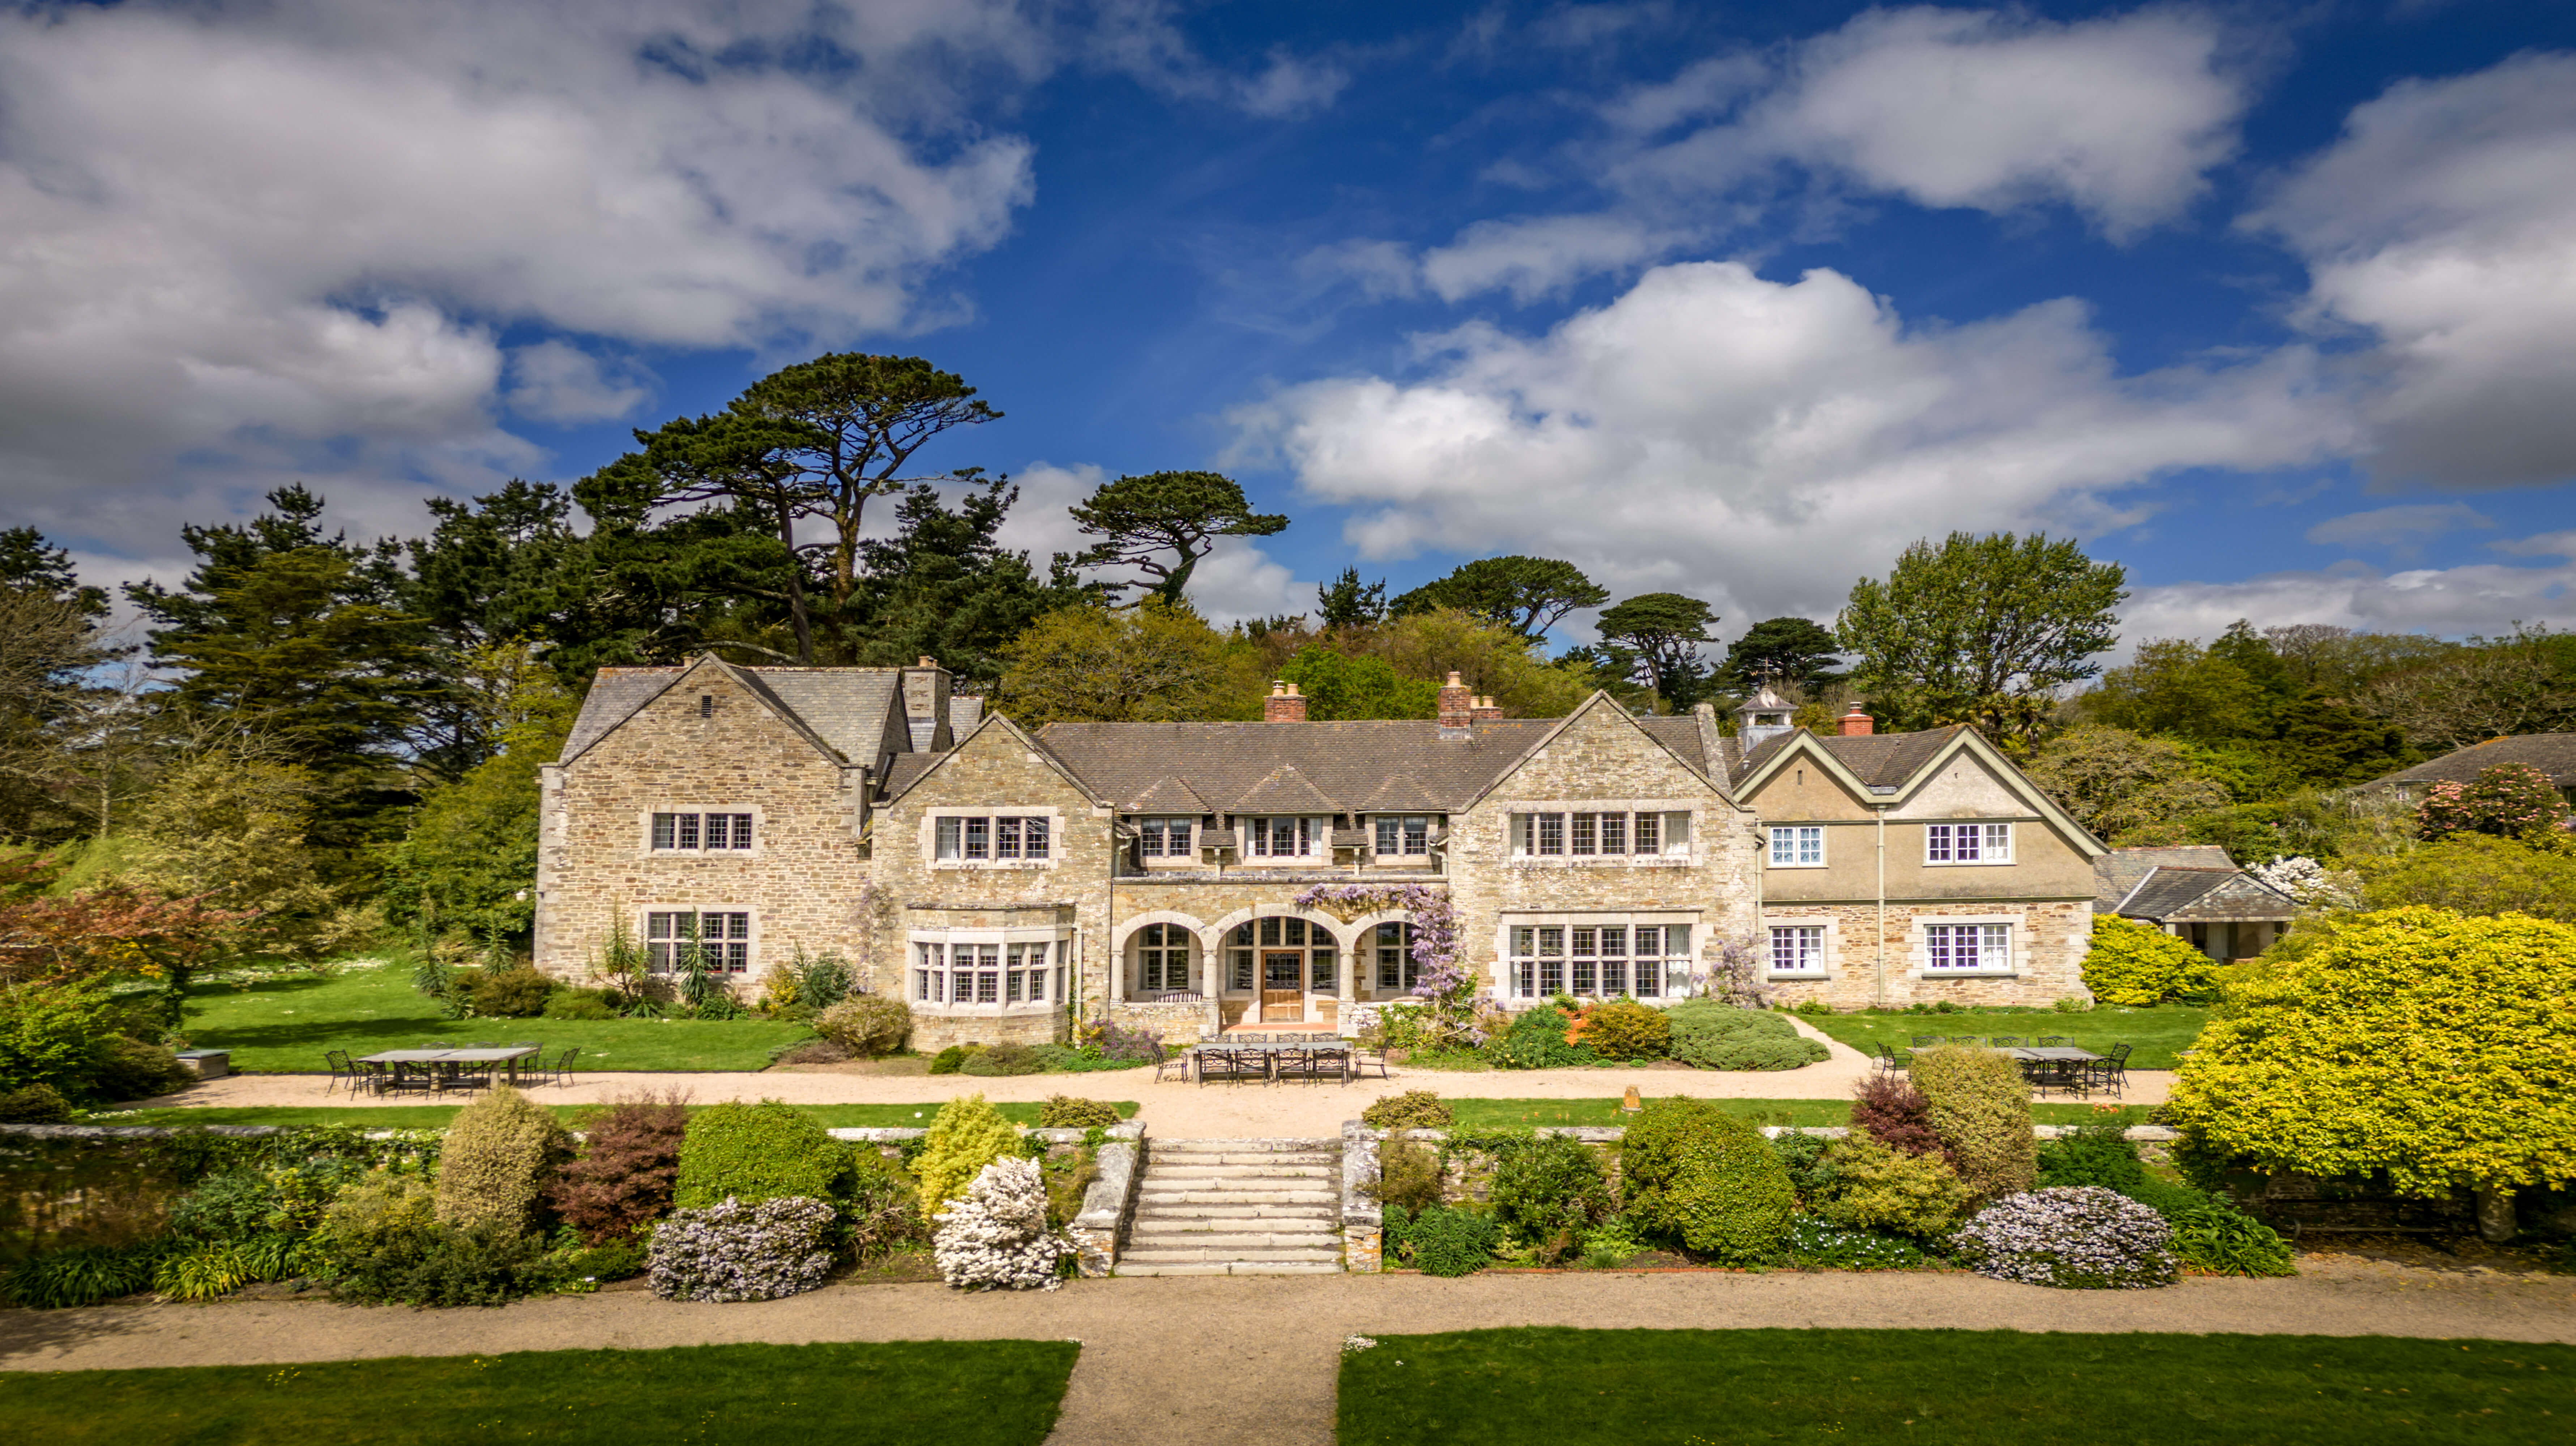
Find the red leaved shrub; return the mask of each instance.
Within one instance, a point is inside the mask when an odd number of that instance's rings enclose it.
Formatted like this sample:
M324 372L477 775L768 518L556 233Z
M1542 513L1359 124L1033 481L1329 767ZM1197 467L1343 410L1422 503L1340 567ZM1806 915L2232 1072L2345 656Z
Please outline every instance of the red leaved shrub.
M562 1167L547 1197L554 1210L592 1245L627 1235L635 1226L658 1218L671 1208L686 1117L681 1095L664 1098L644 1097L614 1101L607 1112L586 1122L587 1142L581 1157Z
M1949 1153L1932 1125L1929 1102L1907 1079L1884 1074L1866 1077L1856 1088L1850 1124L1891 1149L1910 1155L1939 1155L1947 1159Z

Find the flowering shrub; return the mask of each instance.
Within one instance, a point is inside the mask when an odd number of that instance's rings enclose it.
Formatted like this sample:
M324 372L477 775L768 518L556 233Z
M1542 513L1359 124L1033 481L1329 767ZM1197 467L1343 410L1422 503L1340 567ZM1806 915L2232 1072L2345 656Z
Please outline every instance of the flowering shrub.
M1980 1274L2002 1280L2071 1289L2144 1288L2172 1284L2176 1277L2172 1227L2155 1210L2100 1187L2053 1187L2011 1196L1981 1211L1949 1239L1953 1252Z
M2431 785L2417 811L2418 835L2431 842L2464 832L2516 838L2557 828L2569 811L2566 801L2546 774L2526 764L2508 763L2485 768L2471 783L2442 782Z
M1412 993L1429 1007L1419 1044L1432 1048L1473 1048L1485 1043L1485 1033L1477 1027L1477 976L1459 964L1458 917L1447 895L1416 884L1400 885L1315 885L1301 892L1294 901L1300 909L1322 909L1348 921L1370 912L1401 909L1407 913L1413 930L1412 952L1419 969Z
M2298 904L2328 907L2349 907L2354 903L2352 875L2330 872L2314 858L2303 856L2275 857L2270 863L2252 867L2246 871L2262 882L2287 894Z
M1026 1158L1003 1158L988 1164L974 1179L965 1196L935 1217L934 1257L946 1283L959 1289L1055 1289L1060 1280L1059 1264L1074 1251L1070 1243L1048 1229L1048 1198L1040 1165Z
M1793 1219L1789 1239L1790 1260L1799 1267L1854 1270L1916 1268L1924 1262L1923 1252L1912 1241L1867 1230L1842 1228L1808 1215Z
M677 1210L654 1229L649 1258L650 1286L661 1298L724 1302L774 1299L819 1287L833 1259L827 1242L835 1213L829 1202L808 1197L777 1197L751 1205L729 1198L706 1208Z

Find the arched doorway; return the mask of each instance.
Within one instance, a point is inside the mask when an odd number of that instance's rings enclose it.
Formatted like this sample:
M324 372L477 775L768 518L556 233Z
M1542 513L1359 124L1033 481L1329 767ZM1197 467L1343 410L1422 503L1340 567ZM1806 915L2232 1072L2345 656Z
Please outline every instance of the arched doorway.
M1338 1021L1340 952L1337 940L1322 925L1300 918L1273 915L1245 921L1227 933L1225 986L1230 1002L1241 1000L1240 1021L1245 1024L1279 1025L1284 1024L1333 1025Z

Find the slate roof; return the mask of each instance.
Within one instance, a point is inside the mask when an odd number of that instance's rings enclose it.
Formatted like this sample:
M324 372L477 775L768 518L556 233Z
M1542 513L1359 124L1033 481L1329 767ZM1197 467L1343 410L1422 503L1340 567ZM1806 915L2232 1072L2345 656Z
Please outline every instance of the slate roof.
M2294 901L2236 869L2159 867L2153 869L2114 909L2120 916L2162 922L2290 919L2296 914Z
M1167 775L1152 784L1142 793L1120 805L1122 811L1144 814L1182 815L1211 813L1217 811L1183 780L1176 776Z
M681 670L673 667L634 668L604 667L598 670L558 759L565 762L580 755L605 734L639 710L673 680Z
M886 720L898 704L901 669L772 667L752 668L717 661L746 686L763 695L849 763L874 764L885 750ZM568 761L586 750L608 732L631 717L687 669L683 666L605 668L599 669L560 757Z
M1870 787L1900 788L1939 754L1966 725L1911 732L1854 736L1811 734L1816 742ZM1749 751L1742 749L1739 740L1727 739L1730 768L1727 776L1730 783L1739 782L1784 748L1798 735L1793 732L1766 738Z
M2192 846L2115 848L2094 860L2096 887L2095 912L2110 912L2150 873L2161 867L2235 871L2236 865L2223 848L2214 845Z
M1109 800L1139 800L1166 778L1177 778L1212 811L1349 812L1361 809L1400 777L1419 787L1426 812L1461 809L1486 790L1562 720L1510 719L1471 724L1467 737L1444 739L1435 720L1296 723L1056 723L1040 731L1037 739L1073 773ZM1291 778L1307 804L1287 804Z
M907 789L942 758L947 755L939 753L904 753L895 755L888 766L886 776L881 789L881 796L891 797Z
M2418 784L2436 782L2473 782L2482 770L2507 763L2527 764L2543 772L2561 789L2576 787L2576 733L2543 733L2489 739L2378 780L2378 784Z

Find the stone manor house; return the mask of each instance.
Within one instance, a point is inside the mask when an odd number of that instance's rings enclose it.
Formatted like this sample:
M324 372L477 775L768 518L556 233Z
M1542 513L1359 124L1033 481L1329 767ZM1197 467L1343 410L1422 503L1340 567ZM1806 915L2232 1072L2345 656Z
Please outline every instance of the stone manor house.
M945 669L738 667L708 655L680 667L601 669L558 762L544 768L535 960L548 973L578 981L621 928L664 971L689 948L745 985L796 951L840 951L880 993L900 990L916 1016L915 1046L1062 1038L1074 1016L1150 1024L1181 1040L1240 1025L1335 1028L1355 1006L1405 997L1416 977L1404 915L1298 908L1313 884L1414 884L1446 893L1459 919L1463 961L1507 1007L1557 994L1675 1000L1722 960L1750 957L1778 997L1853 1006L1934 1000L2039 1004L2081 994L2101 845L1971 728L1876 736L1857 710L1829 737L1790 726L1790 707L1765 691L1722 737L1714 712L1638 717L1598 692L1563 719L1509 719L1451 676L1434 721L1310 722L1293 687L1275 686L1263 723L1054 724L1033 735L951 688Z

